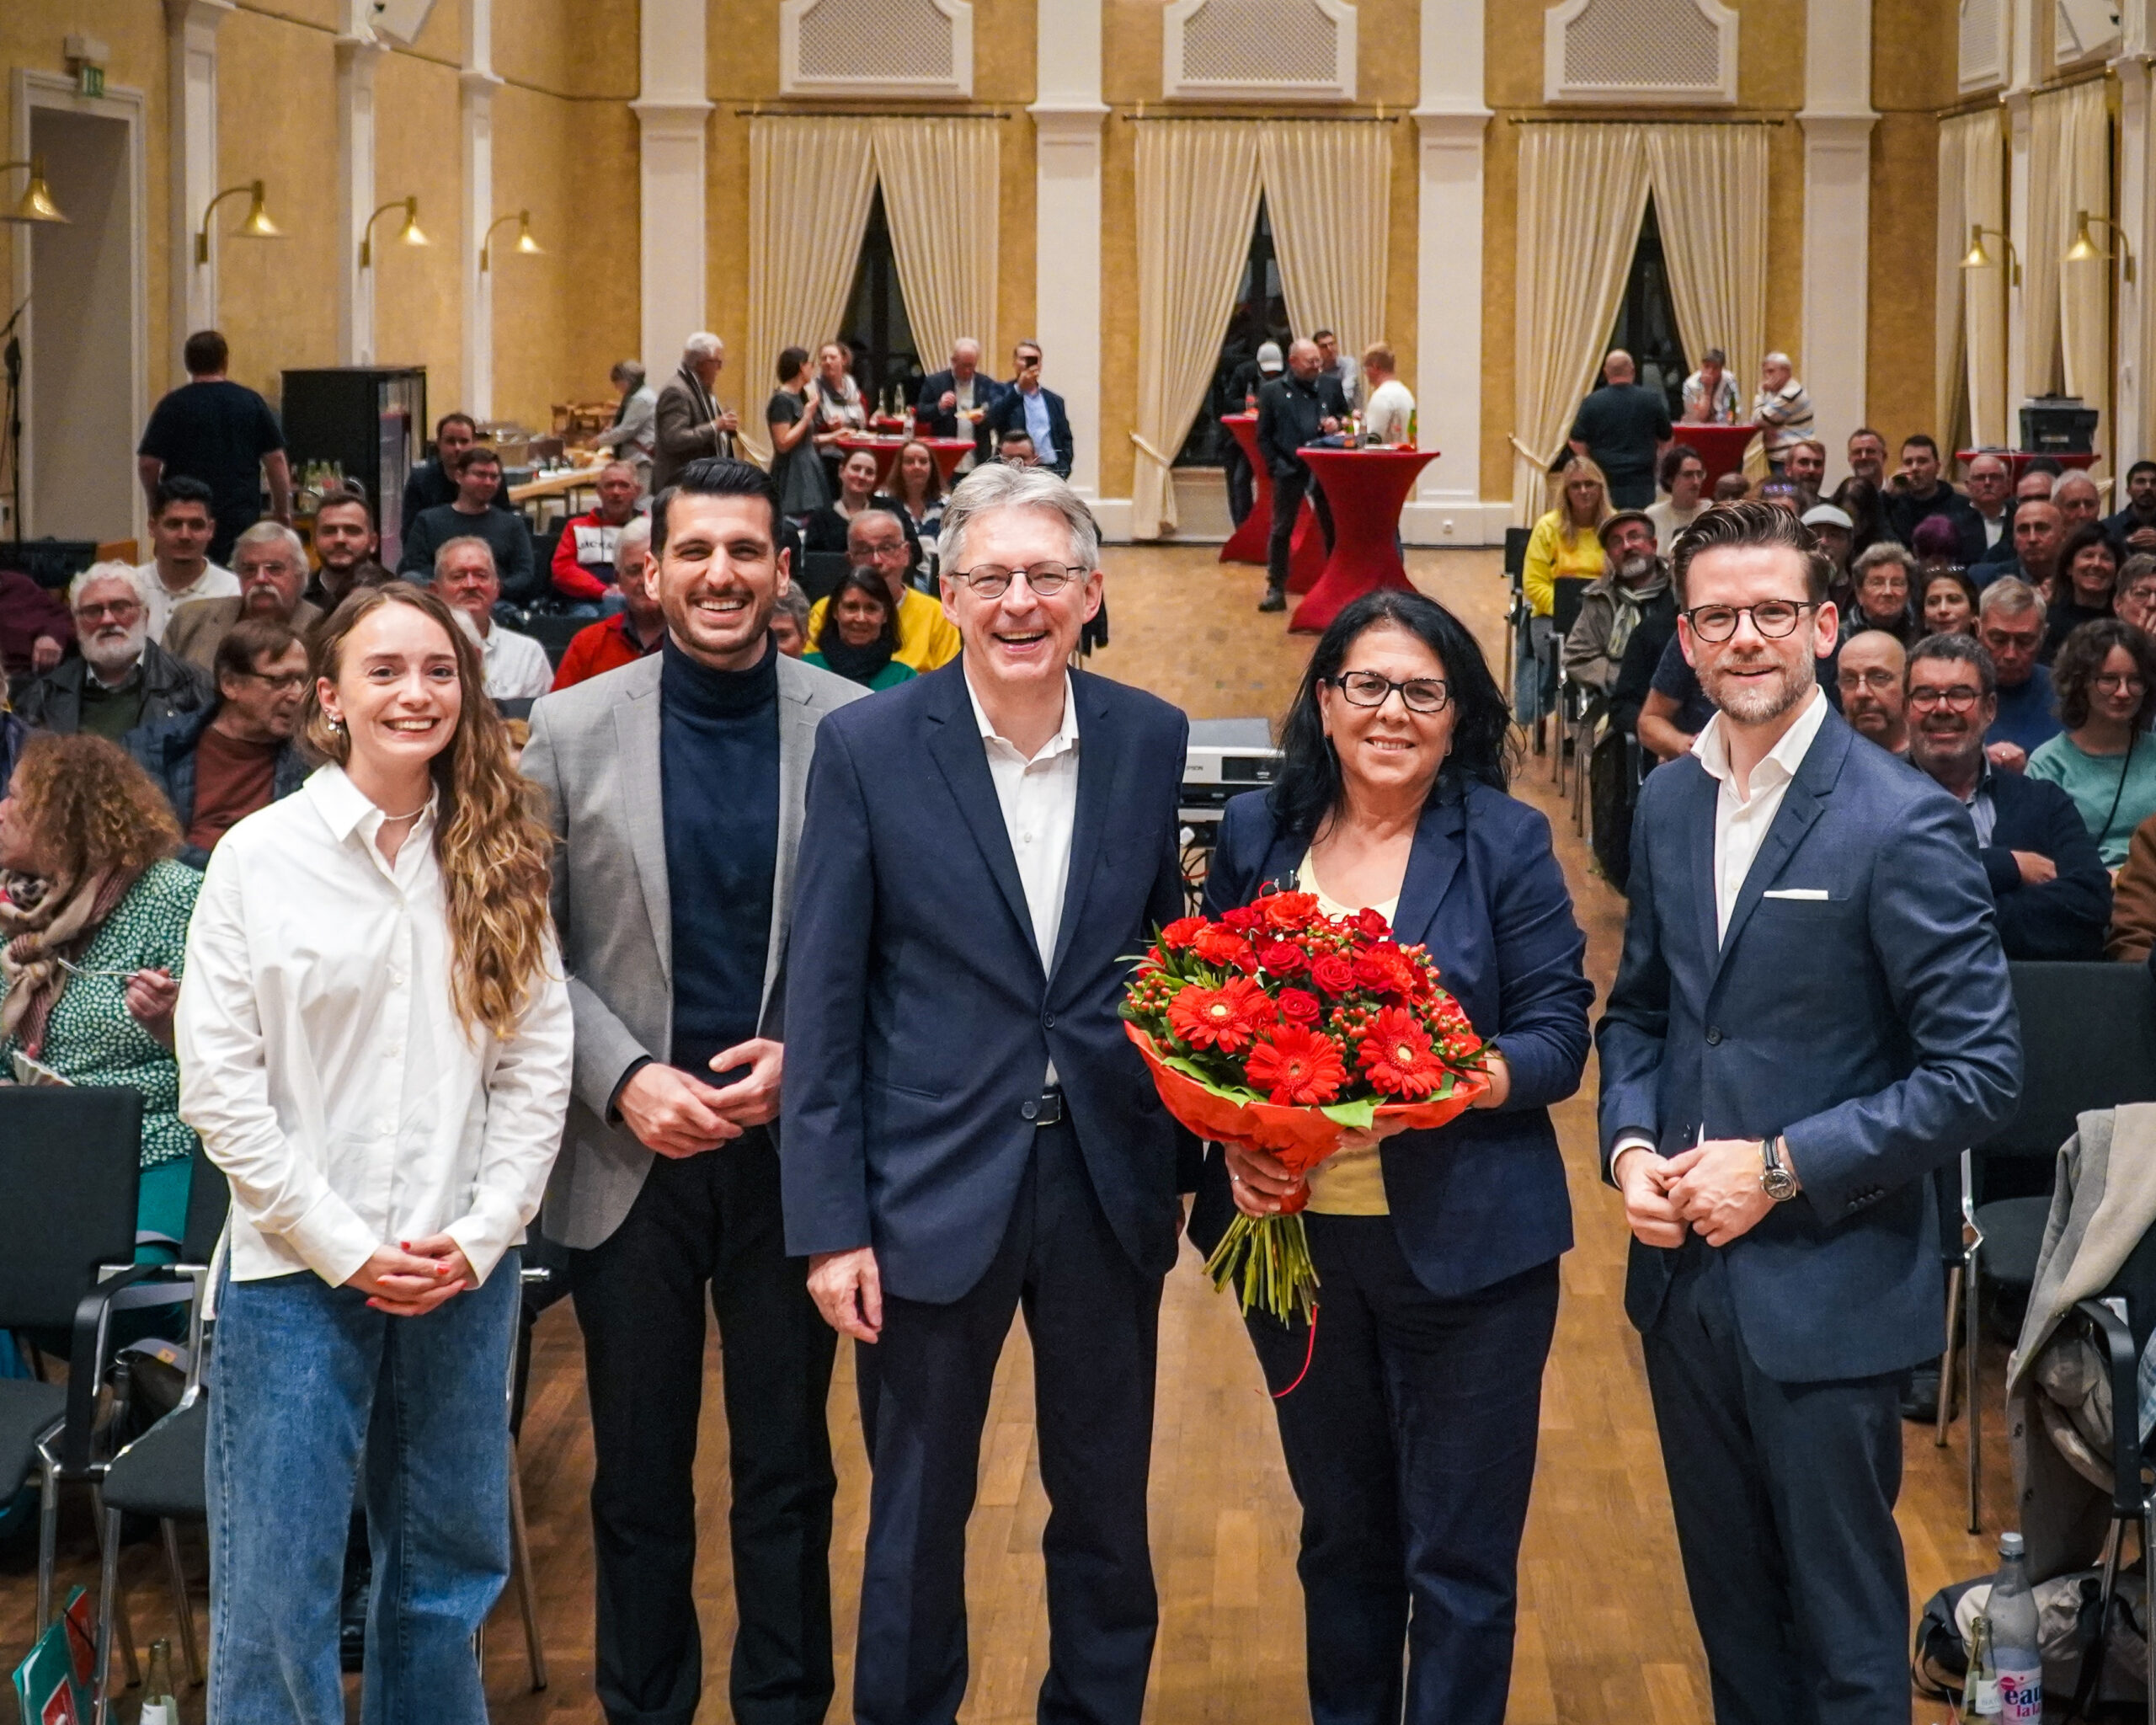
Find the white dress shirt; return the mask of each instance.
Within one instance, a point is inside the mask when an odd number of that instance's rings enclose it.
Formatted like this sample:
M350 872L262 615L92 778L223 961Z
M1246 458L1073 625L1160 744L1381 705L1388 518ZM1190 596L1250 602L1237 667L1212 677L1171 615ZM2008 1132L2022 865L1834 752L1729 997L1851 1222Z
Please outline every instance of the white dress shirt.
M194 601L238 596L243 590L236 575L227 569L206 561L202 573L187 588L175 591L167 587L160 578L155 559L136 566L147 599L147 620L149 638L161 644L173 612L182 605Z
M485 694L495 700L530 699L547 693L552 686L553 669L544 648L536 638L507 628L496 622L481 638Z
M968 677L967 688L1024 894L1044 975L1054 964L1074 841L1078 789L1080 738L1073 689L1066 671L1061 724L1056 734L1031 759L996 733ZM1058 1080L1051 1059L1045 1080L1051 1085Z
M332 1286L344 1284L382 1245L448 1232L483 1280L538 1209L561 1137L569 1096L572 1027L567 987L550 935L542 976L515 1035L504 1041L482 1028L468 1036L452 1007L444 884L435 852L435 805L414 824L391 867L375 844L386 816L334 764L317 771L297 793L238 822L213 852L192 922L175 1023L181 1114L232 1183L231 1274L242 1281L311 1270Z

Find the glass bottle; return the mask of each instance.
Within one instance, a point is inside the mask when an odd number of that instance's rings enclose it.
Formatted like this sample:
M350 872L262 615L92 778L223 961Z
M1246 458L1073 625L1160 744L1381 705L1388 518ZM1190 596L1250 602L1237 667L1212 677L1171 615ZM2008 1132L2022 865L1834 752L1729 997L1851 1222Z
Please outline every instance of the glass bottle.
M1980 1614L1973 1620L1968 1652L1968 1667L1960 1716L1964 1725L1975 1725L1975 1722L1999 1718L2000 1703L1988 1618Z
M139 1720L141 1725L179 1725L179 1711L173 1685L170 1642L161 1637L152 1642Z

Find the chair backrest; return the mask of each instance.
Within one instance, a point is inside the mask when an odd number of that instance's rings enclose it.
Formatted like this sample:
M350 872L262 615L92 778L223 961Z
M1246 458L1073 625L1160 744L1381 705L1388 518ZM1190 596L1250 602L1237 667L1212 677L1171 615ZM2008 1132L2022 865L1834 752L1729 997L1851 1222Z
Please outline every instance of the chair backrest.
M179 1262L206 1266L211 1261L226 1220L230 1202L229 1184L221 1170L211 1162L198 1141L192 1160L188 1204Z
M1505 529L1503 542L1503 569L1507 576L1517 585L1524 574L1525 556L1531 537L1531 529L1514 526Z
M798 582L811 604L827 597L835 590L851 567L851 559L844 552L805 552L801 558L802 567Z
M1586 590L1592 584L1590 579L1577 577L1558 577L1554 579L1551 623L1553 635L1561 638L1568 634L1579 613Z
M2098 962L2031 962L2009 966L2020 1028L2024 1066L2022 1093L2014 1114L1977 1146L1988 1157L2052 1158L2074 1130L2079 1114L2132 1102L2156 1101L2156 981L2144 965Z
M590 616L575 617L536 611L526 617L521 631L540 642L552 663L558 669L568 645L576 634L592 622Z
M99 1265L130 1263L135 1257L141 1133L142 1096L132 1088L0 1086L0 1328L67 1328Z

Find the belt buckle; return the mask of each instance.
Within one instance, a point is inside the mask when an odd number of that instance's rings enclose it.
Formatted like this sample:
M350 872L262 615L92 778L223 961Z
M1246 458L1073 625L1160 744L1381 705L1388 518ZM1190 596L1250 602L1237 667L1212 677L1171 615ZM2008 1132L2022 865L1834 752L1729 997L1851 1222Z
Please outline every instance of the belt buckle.
M1060 1124L1064 1117L1063 1094L1059 1087L1044 1090L1038 1098L1029 1100L1022 1105L1021 1115L1037 1128Z

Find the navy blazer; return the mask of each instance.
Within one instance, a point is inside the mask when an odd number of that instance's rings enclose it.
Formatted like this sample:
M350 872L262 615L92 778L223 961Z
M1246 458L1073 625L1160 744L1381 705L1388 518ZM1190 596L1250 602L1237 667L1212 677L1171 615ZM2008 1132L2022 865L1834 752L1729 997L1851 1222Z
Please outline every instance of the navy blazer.
M1027 429L1023 393L1013 383L1001 383L995 386L1000 392L989 404L980 425L989 436L989 454L994 454L1002 432L1009 428ZM1038 393L1047 406L1055 459L1041 463L1061 477L1068 478L1074 461L1071 434L1063 397L1044 387Z
M1380 1145L1380 1163L1396 1236L1419 1282L1438 1296L1460 1297L1556 1258L1574 1242L1564 1171L1548 1108L1577 1090L1588 1052L1593 987L1582 969L1586 942L1551 846L1549 823L1538 810L1486 785L1440 786L1418 824L1394 921L1397 940L1425 946L1479 1034L1498 1047L1511 1067L1512 1091L1502 1108L1469 1111L1443 1129L1403 1132ZM1227 804L1208 876L1204 909L1209 916L1250 902L1271 882L1286 882L1300 868L1307 842L1280 830L1265 792L1251 792ZM1223 1159L1209 1153L1191 1222L1193 1241L1209 1254L1235 1215Z
M1887 1374L1937 1355L1945 1324L1935 1214L1924 1177L2008 1115L2021 1087L2019 1029L1992 902L1967 814L1953 798L1828 713L1797 770L1736 900L1726 937L1717 943L1714 857L1718 782L1690 755L1648 776L1634 820L1628 923L1620 972L1598 1032L1603 1156L1628 1131L1642 1132L1673 1156L1698 1139L1785 1136L1803 1191L1723 1250L1742 1340L1762 1371L1780 1382L1805 1382ZM1642 1332L1656 1327L1678 1253L1633 1241L1626 1290L1626 1311ZM1824 893L1824 898L1766 897L1769 892Z
M1987 769L1995 818L1992 844L1978 852L1993 896L2003 948L2009 960L2101 961L2113 903L2110 873L2072 798L2057 784L2013 772ZM2019 850L2042 855L2056 864L2057 879L2041 884L2025 884L2011 852Z
M1033 1151L1034 1110L1051 1056L1096 1194L1122 1247L1141 1271L1164 1276L1177 1251L1179 1135L1118 1017L1134 959L1183 907L1176 816L1188 729L1183 713L1150 696L1079 670L1070 673L1080 733L1076 825L1056 953L1040 954L960 662L829 714L819 727L806 798L788 960L782 1170L787 1250L795 1256L874 1246L885 1288L905 1299L947 1304L973 1288L995 1257Z
M944 393L955 390L956 382L953 373L948 367L924 377L916 401L915 417L927 422L931 435L949 438L960 435L955 409L946 410L939 404ZM982 409L985 416L972 427L979 453L993 454L993 451L985 447L986 412L1009 387L977 370L974 379L976 406Z

